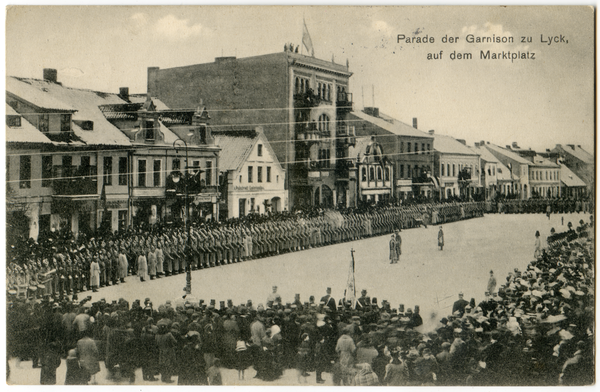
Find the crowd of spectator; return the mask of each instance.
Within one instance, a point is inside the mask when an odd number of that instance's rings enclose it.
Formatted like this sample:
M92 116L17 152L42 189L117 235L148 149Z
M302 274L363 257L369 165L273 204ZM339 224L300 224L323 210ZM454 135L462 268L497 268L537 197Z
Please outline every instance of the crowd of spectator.
M99 382L93 378L99 371L99 361L103 361L111 379L135 381L135 370L141 367L144 380L154 381L159 374L162 381L194 385L221 384L221 367L238 368L240 380L247 368L253 367L257 377L266 382L278 379L287 368L296 369L299 383L304 383L313 371L317 384L329 376L335 385L472 385L591 385L594 381L594 222L580 222L579 228L569 228L570 235L552 239L524 271L513 270L495 293L489 293L480 301L457 300L451 314L441 318L436 330L424 331L418 307L404 309L404 304L396 308L386 301L368 297L366 291L354 302L334 301L329 292L319 301L302 302L297 294L294 303L283 303L275 291L264 304L222 302L185 299L154 306L149 298L131 303L123 299L111 303L64 297L58 300L46 295L42 300L12 300L7 303L7 356L33 360L33 367L41 366L40 384L56 384L56 369L65 357L67 362L66 385Z

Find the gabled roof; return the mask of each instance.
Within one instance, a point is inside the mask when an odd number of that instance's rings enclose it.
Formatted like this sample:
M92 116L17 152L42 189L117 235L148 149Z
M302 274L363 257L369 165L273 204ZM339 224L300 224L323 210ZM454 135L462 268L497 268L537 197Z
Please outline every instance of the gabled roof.
M550 167L554 167L558 168L560 166L559 165L539 155L535 155L533 158L533 164L536 166Z
M393 123L387 121L381 118L371 116L361 111L353 111L349 113L350 115L350 122L356 118L365 121L367 121L389 132L399 136L420 137L431 138L432 136L409 125L397 120L393 120Z
M573 172L565 165L560 165L560 179L563 184L568 187L585 187L586 185L584 181L582 180Z
M222 148L219 158L219 169L223 171L227 171L231 170L235 171L239 170L250 154L254 146L259 141L259 132L258 132L252 130L248 131L212 132L215 140L215 145L216 145ZM269 144L268 143L265 138L265 144ZM276 161L276 157L273 154L273 157Z
M594 164L594 156L581 148L580 146L576 145L556 145L561 147L565 152L586 163L590 164Z
M25 119L21 116L10 106L6 103L6 116L17 116L21 117L21 127L13 127L5 126L5 139L7 143L31 143L52 144L52 141Z
M499 160L488 150L486 148L473 146L468 148L472 149L476 154L480 155L481 160L486 162L500 164Z
M128 103L116 94L99 92L88 90L65 87L59 84L43 80L7 77L7 91L39 107L49 109L69 111L76 111L73 115L73 120L93 121L93 130L83 130L74 123L72 128L76 137L87 145L103 145L126 146L131 145L129 138L106 119L99 107L100 105L123 104Z
M75 108L62 101L51 93L47 85L52 83L44 82L46 85L41 85L37 82L42 82L38 80L12 77L8 76L6 79L6 91L35 106L44 109L52 111L58 111L73 112L77 110Z
M470 148L460 142L452 137L444 135L434 134L434 150L442 153L449 154L472 155L476 156L480 154L475 152Z
M510 159L511 159L521 164L525 164L529 165L533 163L528 160L527 160L516 153L506 149L493 144L486 144L485 147L493 153L495 152L495 153L503 155Z

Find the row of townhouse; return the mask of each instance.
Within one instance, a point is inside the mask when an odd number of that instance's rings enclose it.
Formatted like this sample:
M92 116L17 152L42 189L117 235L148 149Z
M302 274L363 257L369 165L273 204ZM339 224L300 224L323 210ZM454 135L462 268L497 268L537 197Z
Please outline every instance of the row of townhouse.
M165 69L148 67L148 92L174 108L187 108L202 100L210 107L216 127L242 126L246 124L261 125L274 153L288 174L285 183L290 208L307 206L344 207L356 206L360 202L376 202L390 198L404 199L415 197L442 199L453 197L488 199L500 194L527 198L538 195L561 195L560 176L536 181L535 171L557 171L549 162L529 157L512 158L513 151L484 143L470 147L462 140L419 130L415 118L412 126L380 113L378 108L370 107L355 112L350 87L351 72L347 60L345 65L293 52L286 44L282 52L242 58L220 57L213 62ZM500 158L495 155L504 149L507 157Z
M172 222L183 219L187 202L191 219L219 219L220 209L225 211L224 217L238 216L238 204L233 208L226 192L235 190L237 199L248 198L248 206L240 207L243 214L252 211L262 212L287 209L287 196L284 189L285 172L268 146L268 142L260 130L232 132L225 136L208 125L209 116L204 108L171 110L160 99L144 94L129 94L128 88L121 88L119 94L69 88L58 82L56 70L44 69L44 80L10 77L6 78L6 150L7 216L10 222L27 222L22 233L36 239L40 232L68 228L74 232L93 231L102 225L111 230ZM256 170L259 183L264 169L266 190L245 186L254 180L236 173L243 169L227 166L221 169L219 160L232 161L232 154L245 166L246 174ZM229 140L245 140L245 155L230 149L223 151L219 143Z

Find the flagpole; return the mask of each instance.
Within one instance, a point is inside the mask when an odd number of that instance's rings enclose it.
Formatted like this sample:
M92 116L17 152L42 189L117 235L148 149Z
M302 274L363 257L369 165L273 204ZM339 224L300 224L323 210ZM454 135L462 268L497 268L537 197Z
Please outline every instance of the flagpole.
M304 32L305 20L304 15L303 13L303 17L302 34L302 38L304 38ZM301 42L301 53L303 56L303 52L304 42Z

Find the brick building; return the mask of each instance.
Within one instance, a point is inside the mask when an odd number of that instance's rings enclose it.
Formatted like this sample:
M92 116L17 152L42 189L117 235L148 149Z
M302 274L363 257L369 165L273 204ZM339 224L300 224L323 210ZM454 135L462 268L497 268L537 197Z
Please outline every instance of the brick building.
M351 129L347 119L352 107L352 96L348 93L351 74L347 65L342 65L293 52L286 46L283 52L245 58L226 57L216 58L214 62L166 69L148 68L148 93L159 98L171 108L191 108L201 101L211 109L212 122L215 129L223 128L227 125L261 126L273 150L285 169L290 208L303 205L350 206L354 197L350 183L347 156L348 142Z

